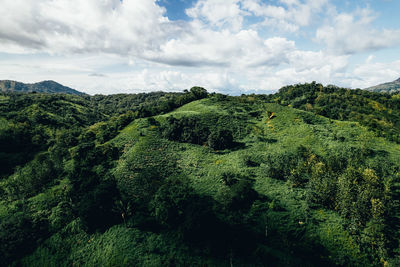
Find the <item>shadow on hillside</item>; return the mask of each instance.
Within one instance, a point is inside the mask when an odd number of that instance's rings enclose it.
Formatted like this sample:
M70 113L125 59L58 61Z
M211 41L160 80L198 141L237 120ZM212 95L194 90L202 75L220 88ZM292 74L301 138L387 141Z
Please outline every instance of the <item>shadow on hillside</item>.
M245 143L239 142L233 142L232 146L231 147L224 150L216 150L214 151L215 153L220 155L227 154L231 152L237 151L243 149L245 149L247 147Z

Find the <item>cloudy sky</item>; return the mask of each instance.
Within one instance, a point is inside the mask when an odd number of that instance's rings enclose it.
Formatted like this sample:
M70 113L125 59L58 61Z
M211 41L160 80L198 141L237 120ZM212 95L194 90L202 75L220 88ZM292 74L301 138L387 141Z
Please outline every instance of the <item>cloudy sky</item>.
M313 81L353 88L362 88L397 79L400 75L400 1L396 0L170 0L0 0L0 79L9 79L27 82L34 82L51 79L90 94L129 93L160 90L169 91L179 91L197 85L215 91L236 95L249 92L264 93L275 91L284 85Z

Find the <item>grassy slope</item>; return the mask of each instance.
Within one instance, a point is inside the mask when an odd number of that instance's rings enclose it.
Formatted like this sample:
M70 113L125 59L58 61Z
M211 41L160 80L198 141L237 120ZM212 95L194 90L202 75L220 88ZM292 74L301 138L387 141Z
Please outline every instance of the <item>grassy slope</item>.
M300 235L305 229L305 238L315 239L315 235L329 246L325 247L334 258L338 246L343 246L344 255L348 254L350 258L362 257L355 243L342 227L342 219L333 212L321 210L308 210L304 190L293 188L285 182L267 177L263 174L263 163L258 167L246 167L244 160L245 155L250 155L267 160L272 151L290 151L301 145L311 147L313 151L323 155L328 147L334 145L345 146L356 143L364 143L374 149L390 151L390 157L400 159L400 146L391 144L381 138L376 138L369 134L366 129L356 123L332 121L325 118L312 115L314 119L318 121L318 125L312 125L304 123L301 118L305 114L312 116L308 113L274 104L266 104L264 116L260 119L255 119L249 122L254 126L251 133L240 141L244 143L246 148L227 153L213 153L209 149L191 145L182 145L188 148L180 154L180 162L192 181L193 185L200 193L213 195L222 185L218 178L224 171L232 171L245 174L253 174L256 181L255 188L259 193L273 200L272 204L277 202L287 210L273 214L265 224L283 233L289 229L297 229ZM333 142L333 135L339 135L345 137L347 142L343 143ZM276 117L271 120L265 115L275 112ZM200 105L191 104L198 110ZM337 259L343 263L348 259ZM275 140L269 143L262 140ZM205 108L205 112L211 108ZM307 224L309 220L314 222Z
M263 110L258 117L247 118L246 134L236 134L236 141L243 144L239 149L213 152L209 147L182 143L175 143L167 147L178 157L178 165L184 172L197 192L215 197L218 190L222 185L220 178L222 173L228 171L250 175L255 181L255 189L269 200L270 212L262 217L271 236L270 248L279 258L280 264L285 264L285 257L302 257L286 250L279 256L280 248L273 245L275 239L279 238L281 243L290 240L290 236L303 236L305 244L309 240L320 240L324 245L324 250L340 264L345 264L351 258L362 258L359 249L352 238L342 227L342 219L334 212L320 209L310 210L307 205L305 189L293 187L287 182L264 176L264 170L269 156L286 151L293 151L301 145L309 147L317 154L324 155L330 146L345 147L356 143L375 150L385 150L392 159L400 159L400 146L374 136L358 123L335 121L306 112L274 104L249 104L244 106ZM120 225L111 228L105 233L91 236L75 233L76 237L83 236L81 245L73 245L69 261L82 264L107 266L131 264L151 266L158 266L166 261L165 257L172 257L180 253L187 256L187 264L200 265L229 266L229 260L202 259L192 255L185 247L173 243L173 239L160 234L140 232L135 229L126 229ZM205 99L190 103L168 114L156 116L156 120L161 121L167 116L182 116L214 114L229 114L241 116L239 106L234 112L222 103ZM157 129L153 126L148 127L145 119L137 119L129 125L115 138L111 142L120 147L128 154L136 149L129 149L142 140L152 137ZM44 260L51 254L44 245L24 261L27 265ZM256 167L249 167L244 163L247 156L256 157L261 164ZM159 240L160 248L148 247L153 239ZM274 119L268 119L272 111L275 115ZM274 206L280 206L284 209L274 209Z
M337 246L343 246L344 252L353 258L361 257L355 243L342 227L342 219L334 212L323 210L308 210L306 202L304 189L297 189L292 187L286 182L270 178L263 175L263 163L258 167L247 167L244 163L245 154L267 159L269 154L273 151L288 151L293 150L302 145L309 147L318 154L324 155L327 148L334 146L345 147L352 144L362 144L372 149L388 151L390 158L400 160L400 146L374 136L358 123L335 121L306 112L274 104L265 104L262 118L253 119L248 122L252 127L251 133L239 141L245 144L244 148L239 150L216 153L205 147L188 144L180 144L179 158L178 162L180 166L191 180L193 187L201 194L214 195L222 185L219 178L223 172L230 171L246 174L253 174L256 181L255 188L259 193L264 195L283 206L288 211L273 215L287 221L272 221L272 228L283 224L288 224L298 228L305 228L308 235L316 235L330 246L325 248L332 253L337 250ZM173 115L177 117L185 115L196 114L215 113L228 114L226 109L208 100L193 102L169 114L158 117L159 121L166 116ZM124 133L130 132L131 136L138 138L136 121ZM312 118L317 124L306 124L302 117ZM267 115L272 112L277 116L270 121ZM345 141L335 141L335 136L343 137ZM300 222L315 221L309 225ZM274 140L267 143L263 140Z

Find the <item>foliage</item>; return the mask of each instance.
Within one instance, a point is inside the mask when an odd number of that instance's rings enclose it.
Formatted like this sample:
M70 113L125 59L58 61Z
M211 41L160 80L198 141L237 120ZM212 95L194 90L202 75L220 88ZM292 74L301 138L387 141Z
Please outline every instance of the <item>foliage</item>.
M211 132L208 138L207 142L209 146L215 150L222 150L227 148L231 148L233 145L233 138L232 133L228 130L217 128L215 131Z
M168 117L162 126L162 132L163 136L172 141L176 141L201 145L206 144L211 148L215 150L221 150L231 148L235 145L232 132L229 128L227 129L218 127L225 118L220 116L210 115L206 117L195 116L176 118L172 116ZM216 121L216 125L212 123Z
M312 83L285 87L276 95L244 95L235 97L209 93L197 86L183 93L156 93L132 95L92 96L79 96L32 94L3 94L1 99L0 142L2 147L0 155L0 265L29 266L274 266L379 266L398 263L399 256L400 146L391 140L396 140L399 109L398 97L344 89ZM375 121L379 126L375 127L366 120Z
M268 96L267 99L274 101L283 105L290 105L295 108L306 110L333 119L356 121L368 127L372 130L392 141L400 142L400 103L399 99L389 94L376 93L358 89L354 90L346 89L333 86L327 86L325 87L314 82L310 84L299 84L292 86L288 86L281 88L277 94Z

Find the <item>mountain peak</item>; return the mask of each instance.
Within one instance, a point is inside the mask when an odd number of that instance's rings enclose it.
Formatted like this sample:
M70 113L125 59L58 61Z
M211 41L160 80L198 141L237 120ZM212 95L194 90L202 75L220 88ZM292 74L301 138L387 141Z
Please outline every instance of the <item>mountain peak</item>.
M366 90L377 92L389 93L400 92L400 78L392 82L389 82L377 85L372 87L366 88Z
M60 85L60 84L52 80L46 80L42 81L35 84L40 84L44 85L48 84L55 85Z
M7 80L0 81L0 91L5 92L20 92L25 93L29 92L50 93L61 93L79 95L83 95L85 94L76 90L62 85L52 80L48 80L36 83L31 84L27 84L15 81Z

